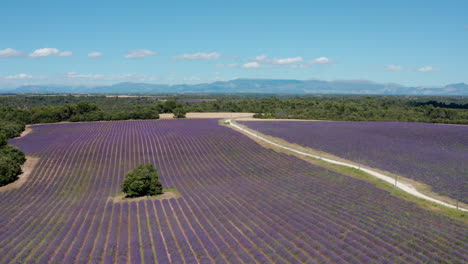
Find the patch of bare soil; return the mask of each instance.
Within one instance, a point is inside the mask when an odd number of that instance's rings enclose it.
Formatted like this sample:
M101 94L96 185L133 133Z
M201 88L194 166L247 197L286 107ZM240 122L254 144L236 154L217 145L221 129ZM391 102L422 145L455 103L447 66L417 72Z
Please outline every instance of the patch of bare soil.
M247 118L252 117L254 113L235 113L215 112L209 112L205 113L199 112L191 112L186 114L186 118L191 119L213 118L217 118L221 119L226 118ZM173 118L173 114L161 114L159 115L160 119L171 119Z
M318 122L316 121L325 122L333 122L335 121L327 120L318 120L300 119L269 119L255 118L254 119L252 115L251 117L241 117L235 118L237 122L238 121L302 121L304 122L309 121Z
M173 116L175 116L171 113L166 113L164 114L159 114L159 119L173 119Z
M178 190L174 188L169 188L171 189L163 189L163 194L159 195L151 196L146 196L131 198L126 198L124 193L119 193L118 195L111 197L109 197L109 200L114 202L115 203L124 202L128 202L146 200L159 200L177 198L181 197L181 195L178 191Z
M22 186L25 182L31 173L38 162L40 158L36 157L28 156L26 156L26 161L22 166L21 168L23 172L21 175L19 175L17 180L11 183L4 186L0 187L0 192L3 192L13 190L18 188Z

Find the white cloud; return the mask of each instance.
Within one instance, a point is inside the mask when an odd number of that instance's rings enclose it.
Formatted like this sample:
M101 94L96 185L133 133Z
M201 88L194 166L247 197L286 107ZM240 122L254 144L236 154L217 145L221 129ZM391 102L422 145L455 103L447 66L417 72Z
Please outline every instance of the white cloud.
M17 57L22 55L23 54L19 51L15 50L11 48L7 48L3 50L0 50L0 58L13 57Z
M317 58L311 61L312 64L328 64L333 63L329 58L325 57L321 57Z
M389 65L384 68L391 71L402 71L404 68L402 66L394 65Z
M76 79L102 79L106 76L105 75L97 74L78 74L74 72L68 72L65 77L67 78Z
M336 64L334 61L326 57L319 57L315 59L307 61L304 61L304 58L301 56L286 58L275 58L271 59L266 55L260 55L255 57L248 60L245 60L245 64L218 64L215 66L219 68L230 67L253 68L260 68L283 67L295 69L312 67L312 65L319 64L329 64L331 65Z
M242 65L242 68L259 68L262 66L257 62L248 62L250 63L246 63Z
M126 74L81 74L74 72L69 72L62 76L67 80L92 81L155 81L160 79L156 76L150 75Z
M54 55L58 55L60 52L58 49L54 48L44 48L42 49L38 49L34 51L34 52L29 55L31 57L45 57Z
M189 54L185 54L178 56L173 57L173 59L178 60L212 60L219 59L221 56L221 54L216 52L208 53L202 53L198 52L200 53Z
M26 79L31 79L32 77L33 76L23 73L22 73L15 75L5 76L2 78L7 79L13 80Z
M53 56L57 56L66 57L71 56L74 54L70 51L65 51L61 52L59 49L53 48L44 48L40 49L37 49L28 56L30 57L37 58L44 57Z
M276 65L277 67L300 68L305 68L315 64L334 64L334 62L330 59L326 57L320 57L313 60L311 60L307 62L302 62L304 61L303 57L300 56L288 58L279 58L269 59L267 55L261 55L252 59L253 61L258 62L265 64L269 64Z
M259 55L261 56L257 56L252 60L259 62L263 62L267 61L267 56L265 55Z
M73 55L74 54L70 51L63 51L65 52L61 52L57 55L63 57L68 57Z
M92 52L87 55L87 56L91 58L101 57L103 54L103 53L95 51Z
M438 70L430 66L426 66L421 68L420 68L416 71L422 72L426 72L434 71Z
M138 50L133 50L129 51L127 55L124 56L125 58L130 59L138 58L142 58L150 56L154 56L157 53L150 50L140 49L136 49Z
M298 57L290 58L273 59L273 63L275 64L284 65L296 63L304 61L303 60L303 58L299 56Z

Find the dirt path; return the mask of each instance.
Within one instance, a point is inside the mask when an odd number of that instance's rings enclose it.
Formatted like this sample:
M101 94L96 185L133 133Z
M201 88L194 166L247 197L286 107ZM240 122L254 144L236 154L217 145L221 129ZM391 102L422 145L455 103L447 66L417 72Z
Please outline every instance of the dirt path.
M176 188L170 188L163 191L163 194L151 196L146 196L131 198L126 198L124 193L119 193L118 195L111 197L109 197L109 200L115 203L124 202L140 201L145 200L161 200L168 199L177 198L181 197L181 195Z
M227 118L252 118L254 114L255 113L235 113L215 112L190 112L186 114L186 118L188 119L207 118L218 118L222 119ZM159 115L160 119L173 119L173 114L169 113L167 114L161 114Z
M265 122L272 121L298 121L305 122L309 121L324 122L336 122L338 121L328 120L323 120L305 119L274 119L276 118L269 119L255 118L252 116L249 117L245 116L247 117L242 116L244 117L235 118L236 121L267 121ZM225 117L228 118L230 117Z
M0 192L3 192L13 190L19 188L24 184L38 162L40 158L31 156L26 156L26 162L21 166L23 173L19 175L17 180L11 183L4 186L0 187Z
M331 163L344 166L353 168L358 169L368 174L387 182L404 191L419 198L429 201L451 208L458 209L462 211L468 211L468 210L460 207L458 207L428 196L418 191L413 185L406 183L395 181L395 178L373 170L365 168L361 165L357 165L333 159L327 158L297 150L274 142L248 130L240 126L231 120L229 119L225 121L233 128L263 141L267 143L286 150L302 155L322 160Z

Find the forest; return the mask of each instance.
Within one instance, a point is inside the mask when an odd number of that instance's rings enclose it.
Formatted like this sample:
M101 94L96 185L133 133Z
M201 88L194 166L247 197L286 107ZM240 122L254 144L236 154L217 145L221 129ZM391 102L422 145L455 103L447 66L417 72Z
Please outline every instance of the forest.
M160 113L173 113L175 108L178 112L249 112L256 113L256 117L263 118L281 118L358 121L393 121L439 123L468 124L468 98L462 97L423 97L389 96L290 96L257 95L171 95L128 97L106 96L32 96L24 95L0 97L0 120L11 121L21 124L46 123L66 121L74 122L81 121L144 119L156 119Z

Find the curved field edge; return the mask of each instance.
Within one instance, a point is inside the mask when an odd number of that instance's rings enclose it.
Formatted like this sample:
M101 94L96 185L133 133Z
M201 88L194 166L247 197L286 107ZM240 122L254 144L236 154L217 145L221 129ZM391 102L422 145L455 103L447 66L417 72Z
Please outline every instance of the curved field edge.
M40 159L39 157L30 156L26 156L26 160L24 164L21 167L22 172L19 176L18 174L18 179L6 185L0 187L0 192L5 192L20 188L26 181L31 174Z
M398 183L402 183L413 186L418 192L440 201L456 206L457 202L454 199L432 192L429 185L392 173L353 162L331 154L311 148L292 143L280 138L271 136L251 129L244 125L231 120L236 125L257 135L253 136L226 123L228 121L224 120L219 123L226 126L247 136L264 147L295 156L314 164L348 176L361 179L374 184L378 188L388 191L392 194L408 201L414 202L421 207L450 217L456 219L468 222L466 218L466 212L452 208L433 202L415 196L397 188L391 184L375 177L361 170L328 162L321 159L299 154L295 152L279 147L273 145L257 137L261 137L280 145L300 151L309 154L349 164L374 171L388 176L393 178L397 178ZM468 205L458 202L458 207L467 210Z
M26 136L32 132L33 130L31 126L33 125L26 125L24 131L20 134L21 135L15 138L16 139L21 138Z

